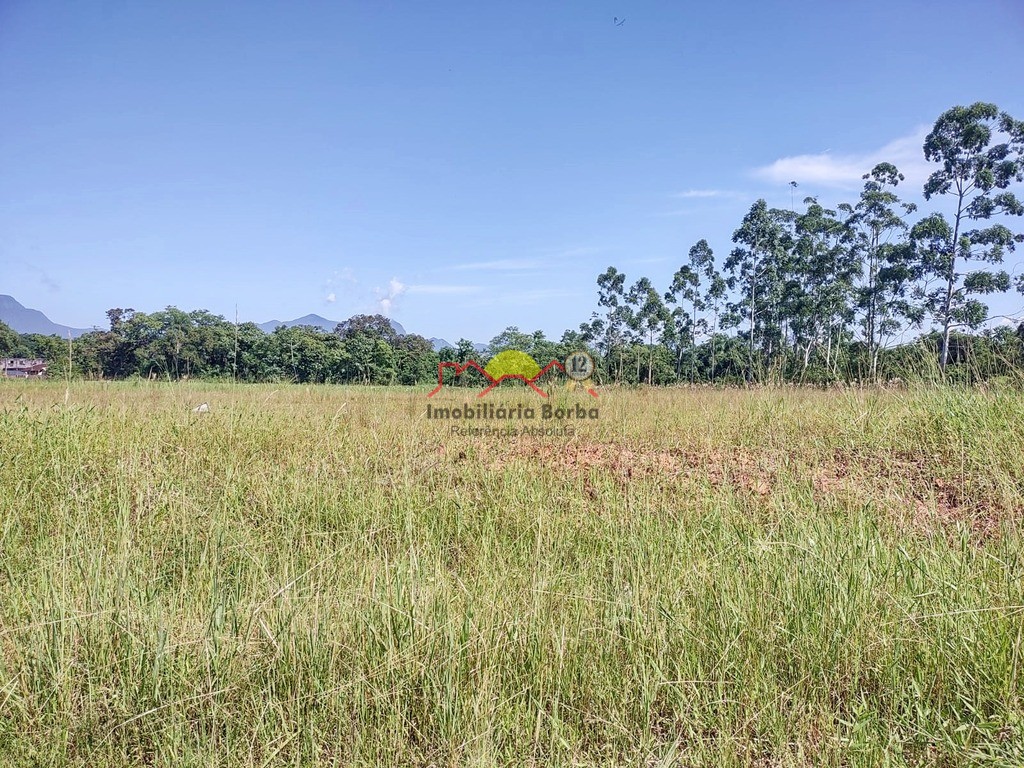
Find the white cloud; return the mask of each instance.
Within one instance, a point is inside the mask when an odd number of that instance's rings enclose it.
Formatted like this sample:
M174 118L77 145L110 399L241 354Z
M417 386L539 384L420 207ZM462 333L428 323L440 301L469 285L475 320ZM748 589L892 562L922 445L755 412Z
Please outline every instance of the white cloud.
M376 288L374 292L378 295L377 304L382 314L390 316L391 312L395 310L399 297L406 295L446 295L475 293L481 290L481 286L469 285L441 284L407 284L396 278L392 278L389 282L387 288Z
M356 279L351 269L346 267L341 270L335 270L324 282L322 286L324 301L327 303L332 304L336 302L340 292L344 296L351 295L358 281Z
M592 246L578 246L569 248L553 249L544 251L542 256L526 258L508 258L464 263L455 265L451 268L455 270L522 271L545 269L551 265L551 261L570 260L599 253L608 249Z
M693 189L682 192L673 194L672 197L682 199L705 198L711 198L723 196L725 194L722 190L706 189Z
M393 278L389 281L387 289L375 289L379 296L378 301L378 305L382 314L389 316L394 308L397 298L406 292L408 287L396 278Z
M920 127L908 135L896 139L875 150L863 152L833 154L829 150L815 154L806 154L780 158L768 165L753 169L752 176L776 184L787 184L792 180L802 185L814 185L837 188L859 188L863 183L862 177L880 162L892 162L906 177L906 184L918 185L923 183L933 168L923 157L923 142L930 128Z

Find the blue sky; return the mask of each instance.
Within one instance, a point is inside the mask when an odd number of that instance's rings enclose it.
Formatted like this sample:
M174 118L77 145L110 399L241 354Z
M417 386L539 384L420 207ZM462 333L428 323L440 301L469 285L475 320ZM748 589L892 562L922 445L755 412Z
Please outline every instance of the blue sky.
M985 100L1024 118L1024 4L1016 0L872 2L562 2L160 3L3 0L0 17L0 290L70 326L104 325L107 307L207 309L244 320L288 319L312 312L333 318L383 310L415 333L486 341L509 324L557 336L588 318L596 303L595 276L610 265L665 287L695 241L704 236L723 258L740 218L758 196L788 209L791 179L825 203L856 200L860 175L884 158L906 172L905 197L916 200L926 172L920 143L937 116L951 105ZM1024 300L1018 294L996 302L996 312L1018 312ZM1016 253L1009 269L1024 269Z

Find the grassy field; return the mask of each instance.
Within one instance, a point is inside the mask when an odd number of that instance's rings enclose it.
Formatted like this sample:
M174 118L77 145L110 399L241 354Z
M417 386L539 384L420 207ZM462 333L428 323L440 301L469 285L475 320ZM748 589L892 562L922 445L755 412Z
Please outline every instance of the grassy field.
M601 390L600 399L557 393L553 402L600 407L600 419L577 423L575 436L499 438L451 435L448 423L425 419L426 390L198 384L0 382L0 765L438 765L742 765L747 766L1024 765L1024 563L1024 394L1008 391ZM507 406L541 401L524 389L507 389L486 398ZM473 394L445 390L432 406L475 402Z

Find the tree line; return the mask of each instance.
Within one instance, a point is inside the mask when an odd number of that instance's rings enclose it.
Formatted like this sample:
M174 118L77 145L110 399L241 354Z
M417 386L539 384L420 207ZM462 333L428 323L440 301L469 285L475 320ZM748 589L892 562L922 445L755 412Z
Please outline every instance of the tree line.
M942 376L973 377L1002 373L1019 364L1024 325L978 332L990 318L985 297L1011 290L1011 275L999 266L1024 238L1002 222L1024 214L1024 205L1009 188L1024 180L1024 124L991 104L977 103L944 111L924 141L924 157L937 166L924 184L923 199L942 203L953 213L931 212L913 220L917 207L901 200L896 190L905 177L893 164L882 162L865 174L858 199L829 208L814 197L804 198L802 211L769 208L764 200L755 201L732 236L733 249L719 261L706 239L695 243L663 294L645 276L628 286L626 276L613 266L597 278L599 310L580 329L580 337L600 348L609 378L657 383L676 381L870 381L933 368ZM910 331L919 336L913 344L893 345ZM1017 277L1016 288L1024 294L1024 276Z
M193 378L232 379L242 381L291 381L305 383L335 383L412 384L436 379L438 358L429 341L419 335L397 335L386 317L361 315L339 324L333 333L314 326L279 327L269 334L253 323L234 324L205 310L186 312L174 307L148 314L118 307L108 310L109 330L88 332L70 343L55 336L19 335L0 323L0 354L6 356L42 357L49 362L48 376L66 376L70 360L72 376L93 379L120 379L133 377L175 380Z
M108 311L109 330L88 332L69 345L55 336L18 335L0 322L0 355L48 359L51 374L98 378L213 378L320 383L414 384L436 381L439 361L479 361L508 348L527 352L543 365L583 348L595 356L598 382L641 383L871 382L922 375L970 381L1017 372L1024 363L1024 323L981 330L990 318L985 297L1016 289L1024 294L1024 274L1013 281L1001 263L1024 237L1002 222L1024 215L1024 205L1010 188L1024 180L1024 124L991 104L977 103L944 111L924 141L924 157L937 166L924 184L923 196L950 211L921 214L896 192L905 176L885 161L866 172L859 198L828 208L815 197L804 198L801 211L770 208L764 200L755 201L733 234L731 251L719 259L705 238L695 243L663 292L646 276L631 282L613 265L597 277L597 309L578 329L565 331L558 342L511 326L494 338L482 354L467 340L436 352L422 335L399 335L382 315L359 315L339 324L332 333L312 326L280 327L268 334L252 323L234 324L205 310L186 312L173 307L149 314L119 307ZM466 374L450 383L475 386L475 377Z

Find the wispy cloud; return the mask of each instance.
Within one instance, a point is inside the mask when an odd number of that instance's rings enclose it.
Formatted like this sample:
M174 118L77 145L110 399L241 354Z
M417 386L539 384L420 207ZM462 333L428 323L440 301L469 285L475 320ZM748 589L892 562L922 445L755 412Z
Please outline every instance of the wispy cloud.
M576 246L574 247L544 250L542 256L515 258L507 258L469 262L453 265L451 269L461 271L494 271L517 272L546 269L555 261L570 260L599 253L607 249L593 246Z
M673 193L668 196L674 201L687 201L682 208L676 207L663 211L656 211L650 215L660 217L678 217L699 214L706 214L710 207L719 208L729 204L734 200L738 198L750 197L752 195L735 190L719 189L690 189L684 191Z
M323 285L324 299L325 303L334 304L337 300L337 295L339 291L343 294L349 294L358 282L350 268L347 267L340 270L335 270L330 277L327 278Z
M672 197L680 199L689 199L712 198L727 196L729 193L723 190L711 189L692 189L673 194Z
M460 295L477 293L482 290L480 286L455 284L406 284L394 276L389 282L386 288L375 287L374 291L377 296L377 304L381 313L389 317L395 309L399 299L405 295Z
M500 290L492 292L485 297L474 299L472 303L465 305L469 307L496 306L525 306L587 295L586 291L558 288L537 288L511 291Z
M540 261L533 259L500 259L496 260L472 262L454 265L452 268L456 270L466 270L509 271L525 270L538 268L542 265Z
M792 181L804 184L838 188L855 188L861 186L863 176L880 162L891 162L905 175L908 183L916 185L922 183L927 177L931 169L923 156L923 143L929 129L925 127L918 127L914 132L896 139L875 150L861 152L832 154L830 150L813 154L805 154L779 158L770 164L754 169L751 174L756 178L776 184L786 184Z
M605 251L608 249L594 246L578 246L556 250L546 255L545 261L549 261L552 259L568 259L591 255Z
M61 288L60 283L51 276L48 271L38 265L19 258L18 263L27 268L35 272L38 276L40 284L47 288L49 292L54 293L59 292Z
M378 295L378 305L382 314L389 317L393 310L397 299L408 290L409 287L396 278L392 278L389 282L387 289L376 288L375 291Z

